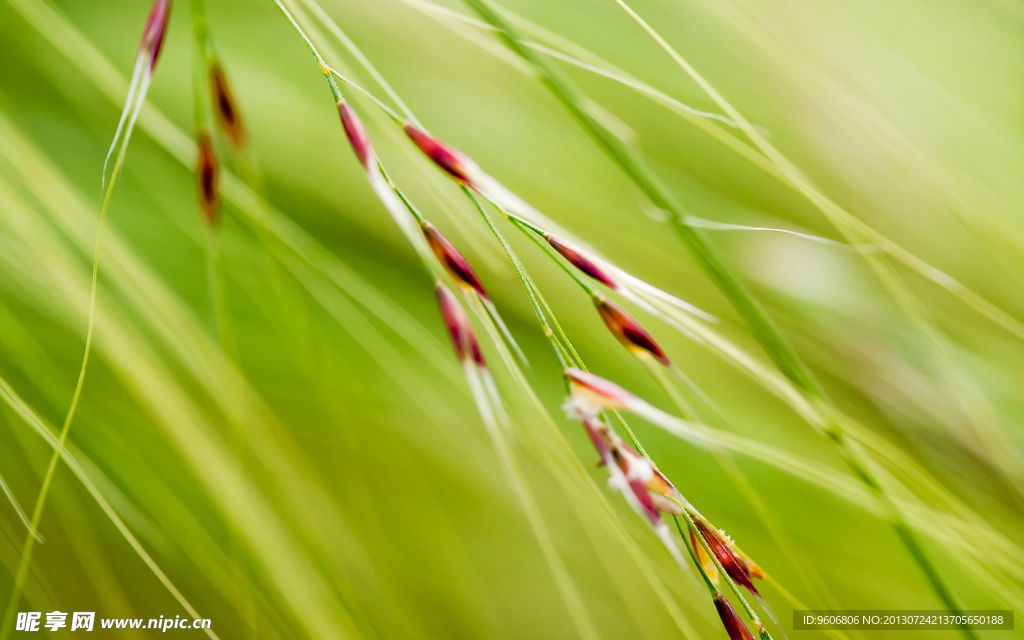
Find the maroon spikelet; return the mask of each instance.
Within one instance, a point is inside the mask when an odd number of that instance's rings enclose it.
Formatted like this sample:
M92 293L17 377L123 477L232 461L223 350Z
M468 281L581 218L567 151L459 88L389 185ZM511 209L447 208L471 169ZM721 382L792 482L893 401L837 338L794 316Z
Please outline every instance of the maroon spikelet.
M724 626L729 636L730 640L753 640L752 635L740 619L733 608L725 598L720 594L714 595L714 603Z
M760 596L758 591L752 582L751 575L747 562L737 554L733 547L720 532L698 516L694 521L702 536L707 542L710 549L725 571L736 583L741 585L753 594Z
M615 290L619 287L618 283L609 275L608 270L600 266L600 261L590 256L580 248L552 234L545 234L545 238L553 248L575 267L593 279Z
M454 293L438 280L436 284L436 294L440 310L457 356L460 362L465 363L471 361L477 363L482 362L483 358L473 328L467 315Z
M355 112L347 102L343 100L338 103L339 113L345 132L354 151L361 164L366 168L370 169L374 160L373 148L365 128Z
M620 306L600 295L596 295L593 300L596 309L609 330L626 348L635 353L646 353L652 356L665 366L672 366L664 352L649 333L630 315Z
M446 237L442 234L429 222L423 222L420 227L432 251L453 279L459 284L475 291L485 299L489 298L476 274L465 258Z
M201 132L197 141L198 155L196 173L198 193L201 207L205 220L210 227L216 227L219 222L218 164L211 138L206 132Z
M140 44L140 53L146 53L150 72L154 69L161 50L168 22L171 5L171 0L156 0L148 16Z
M436 165L459 183L472 186L472 162L463 154L424 131L410 122L406 122L403 127L407 135L426 156Z
M222 65L218 60L213 60L209 68L209 86L213 108L218 123L227 138L237 147L241 147L245 142L247 137L245 127Z

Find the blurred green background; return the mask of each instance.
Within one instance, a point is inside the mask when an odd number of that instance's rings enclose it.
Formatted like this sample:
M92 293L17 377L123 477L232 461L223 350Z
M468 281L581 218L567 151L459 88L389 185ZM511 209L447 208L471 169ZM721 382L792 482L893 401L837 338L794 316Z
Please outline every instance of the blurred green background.
M317 64L271 1L209 0L209 24L251 135L252 167L220 143L226 168L244 177L226 180L218 265L232 336L222 347L211 324L207 255L209 238L198 209L193 176L192 41L188 3L178 0L150 94L109 212L103 245L94 357L69 443L80 470L167 578L161 582L75 473L62 462L50 492L20 611L96 611L99 618L186 614L167 586L172 583L222 638L563 638L576 632L515 495L509 490L447 342L428 277L371 190L351 153ZM728 265L743 277L845 411L915 467L878 459L940 572L969 609L1008 609L1024 602L1024 496L1020 493L1024 367L1024 271L1024 5L1014 1L636 0L634 7L831 200L936 270L929 279L886 256L920 314L910 318L857 251L770 231L705 231ZM81 360L103 156L114 132L149 4L141 0L0 2L0 204L0 475L29 514L54 447L39 435L62 424ZM757 343L655 210L518 60L480 26L412 0L322 0L322 6L355 41L431 131L461 149L511 189L630 272L721 317L715 329L765 363ZM830 444L762 386L658 320L636 311L672 358L724 411L719 427L819 464L837 483L809 482L751 456L734 456L797 556L796 564L710 454L634 418L631 422L652 457L694 505L768 570L765 597L792 638L826 634L789 631L794 599L813 609L939 609L922 574ZM527 375L613 511L611 517L549 458L539 421L487 342L484 346L516 424L516 456L602 638L726 637L696 572L680 570L644 523L609 489L580 424L562 418L560 373L512 268L469 203L363 100L355 100L384 163L417 204L470 259L532 363ZM786 182L678 114L607 78L564 64L618 134L645 155L694 217L728 224L780 228L843 241L817 207ZM720 113L714 102L611 0L504 0L505 7L693 108ZM504 226L589 367L670 412L673 405L639 364L610 337L581 291L529 241ZM7 603L26 531L10 501L0 505L0 599ZM329 62L383 95L334 39L313 34ZM1009 315L1002 327L950 293L966 286ZM954 638L956 631L853 632L848 638ZM907 480L917 471L933 476L949 496ZM737 129L709 119L711 126L753 150ZM445 0L447 10L469 16L460 2ZM1004 630L981 637L1024 637Z

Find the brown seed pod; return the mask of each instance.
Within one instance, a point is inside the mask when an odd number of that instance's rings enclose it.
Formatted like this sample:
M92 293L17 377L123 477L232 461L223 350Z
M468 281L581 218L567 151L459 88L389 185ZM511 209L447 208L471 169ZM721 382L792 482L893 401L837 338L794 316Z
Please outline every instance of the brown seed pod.
M217 59L210 62L208 77L211 101L218 124L225 135L236 147L242 146L246 140L246 130L222 65Z
M210 227L217 227L219 222L218 163L211 137L205 132L201 132L197 140L198 156L196 174L199 199L204 219Z

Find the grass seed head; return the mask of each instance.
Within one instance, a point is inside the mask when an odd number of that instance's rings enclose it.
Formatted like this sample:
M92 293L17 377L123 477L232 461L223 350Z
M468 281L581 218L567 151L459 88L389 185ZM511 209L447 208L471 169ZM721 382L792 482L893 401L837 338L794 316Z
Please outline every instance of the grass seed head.
M218 163L210 135L204 131L200 133L197 141L198 155L196 173L198 193L201 207L206 223L211 227L216 227L219 222Z
M369 170L375 158L372 145L364 126L355 112L347 102L343 100L338 103L338 109L345 132L352 147L361 164Z
M714 603L724 626L729 636L730 640L753 640L752 635L742 622L733 608L721 593L714 595Z
M171 0L156 0L148 16L140 44L140 54L146 54L148 61L149 70L152 71L155 66L163 44L171 7Z
M475 272L465 258L444 235L439 232L431 223L424 221L421 225L422 231L432 251L448 273L458 284L474 291L487 300L488 296Z
M549 244L572 265L591 278L615 290L620 286L611 275L608 267L602 265L602 262L575 245L554 235L547 233L545 237Z
M652 356L667 368L671 363L661 348L639 322L618 305L598 294L593 300L595 307L605 324L618 341L635 354L645 353Z
M247 137L245 127L222 65L219 60L213 60L210 65L208 73L212 106L218 123L225 135L237 148L244 144Z
M736 582L755 595L760 594L752 582L752 572L748 563L740 554L734 543L726 537L723 533L716 529L701 517L695 517L694 521L701 534L707 542L709 547L727 574ZM754 564L760 574L764 575L760 568Z
M478 341L468 316L454 293L439 280L436 284L436 294L440 310L457 356L460 362L464 363L471 362L482 368L486 366Z
M473 186L473 174L477 171L476 166L472 161L460 152L427 133L410 122L406 122L403 127L407 135L426 156L438 167L459 183L469 186Z

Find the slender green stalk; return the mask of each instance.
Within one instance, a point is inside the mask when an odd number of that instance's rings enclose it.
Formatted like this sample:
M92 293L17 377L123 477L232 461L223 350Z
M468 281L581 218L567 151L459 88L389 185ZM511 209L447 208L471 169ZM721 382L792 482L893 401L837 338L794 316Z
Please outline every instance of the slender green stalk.
M38 529L50 487L70 430L82 392L92 345L94 331L100 250L103 227L113 192L122 168L131 132L130 126L117 156L106 190L101 210L93 258L87 331L83 359L70 406L57 440L56 446L48 464L32 515L31 526L22 549L21 557L15 577L14 587L6 609L0 634L0 640L6 640L14 626L13 617L16 613L25 580L27 576L36 539L34 533Z
M949 589L909 528L860 447L847 439L827 395L760 306L716 255L697 230L686 224L682 206L649 168L640 156L598 122L588 111L582 95L564 75L535 51L523 45L518 30L496 11L489 0L465 0L486 21L494 26L505 43L539 72L541 80L578 122L657 207L667 212L673 228L711 278L750 326L755 336L783 374L822 408L829 419L825 432L839 448L843 458L853 471L879 498L897 535L919 566L940 599L951 611L961 609L956 598ZM964 630L965 636L975 637L971 631Z

